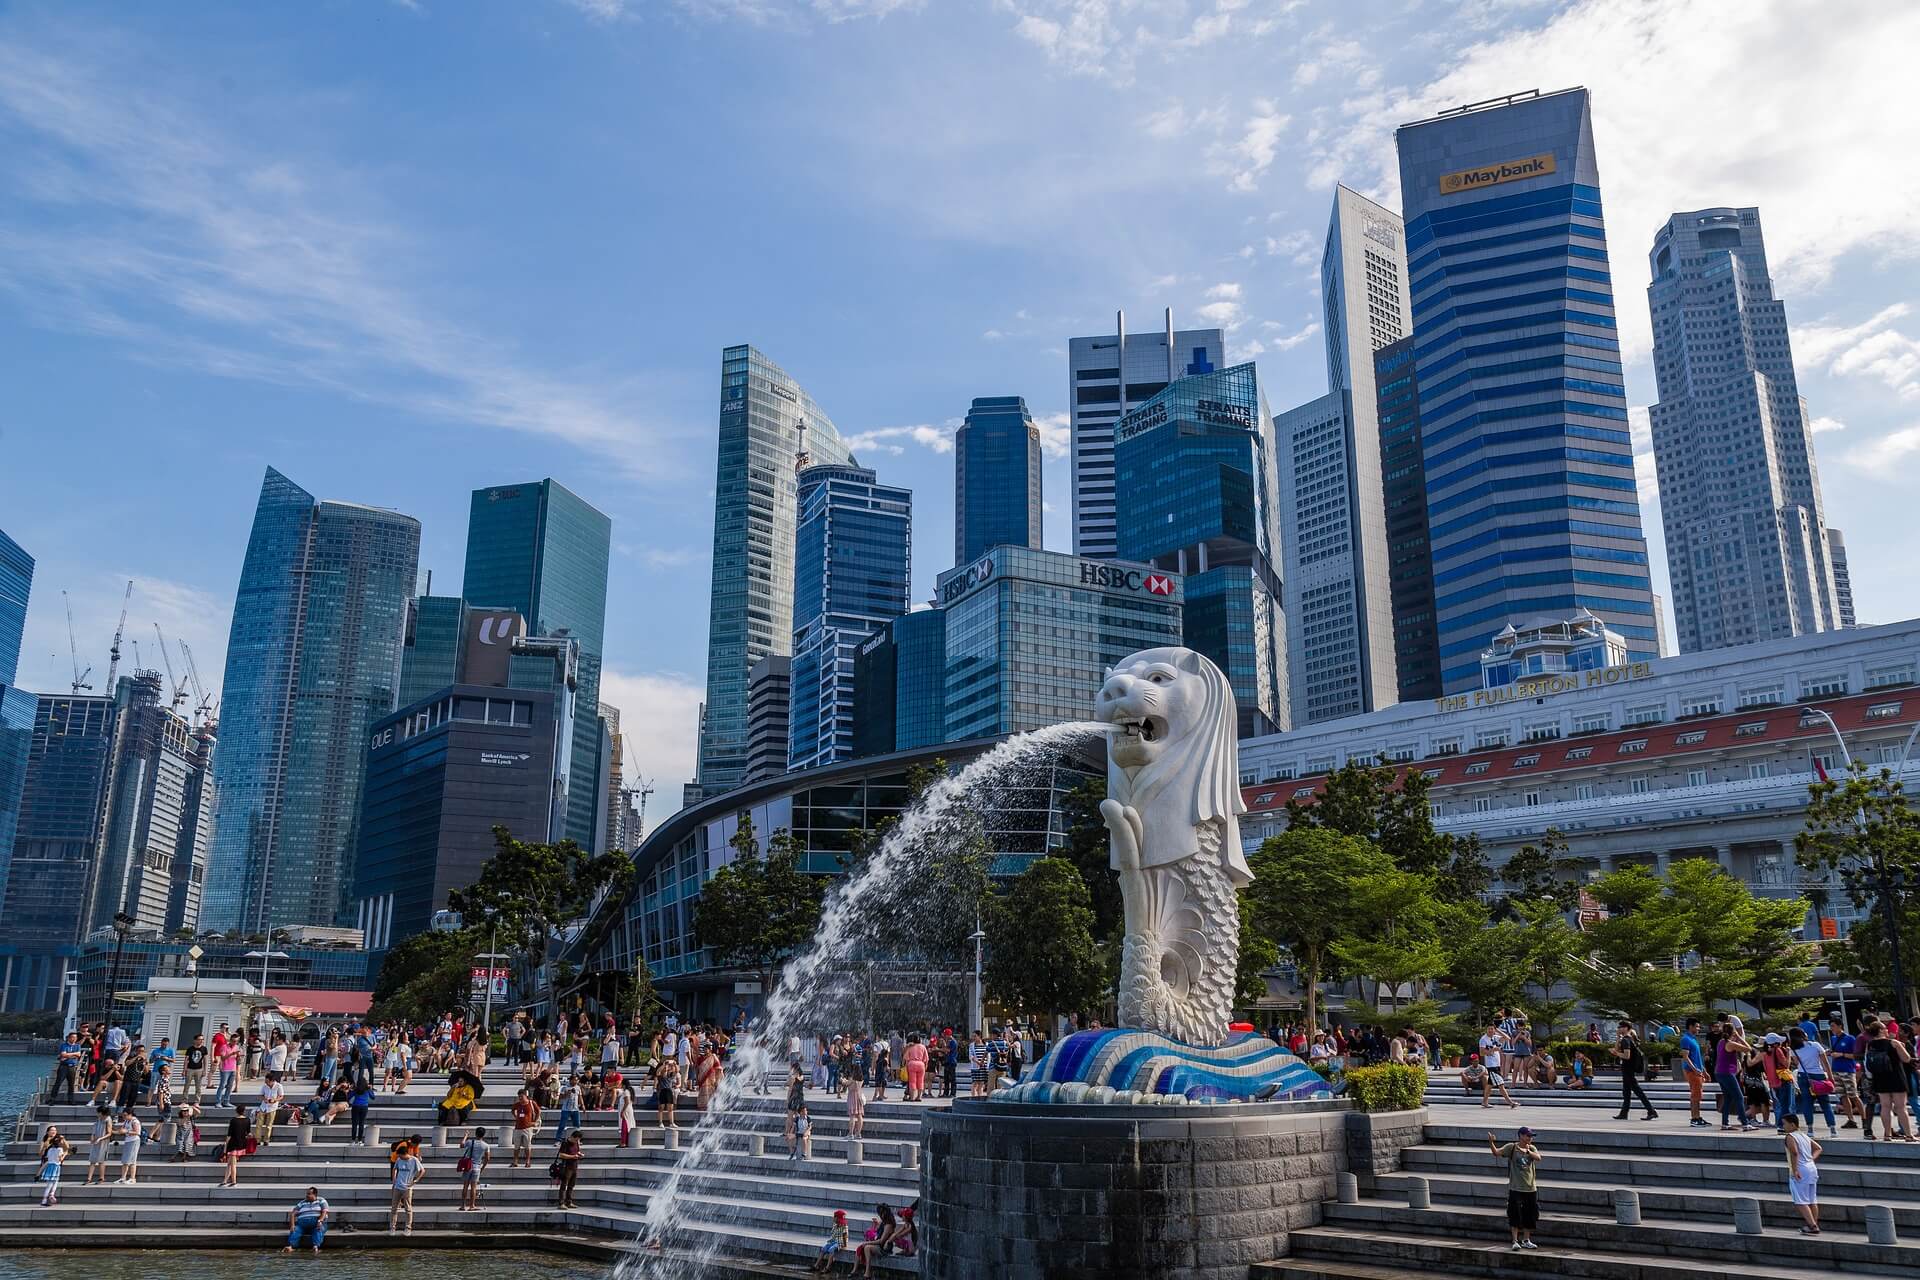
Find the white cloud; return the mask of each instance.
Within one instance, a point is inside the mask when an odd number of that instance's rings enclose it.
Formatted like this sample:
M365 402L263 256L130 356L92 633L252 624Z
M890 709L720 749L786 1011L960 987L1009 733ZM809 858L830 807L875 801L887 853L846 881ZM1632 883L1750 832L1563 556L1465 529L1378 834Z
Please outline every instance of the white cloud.
M1865 321L1848 327L1823 322L1797 327L1791 335L1796 352L1807 365L1823 367L1832 375L1864 377L1879 380L1906 400L1920 398L1920 341L1893 326L1894 321L1910 315L1912 307L1905 302L1889 305Z
M898 456L906 451L901 445L893 442L903 440L942 454L953 452L953 426L934 426L925 424L880 428L844 436L844 442L855 452L872 451Z
M1065 458L1070 450L1071 427L1069 414L1064 411L1051 414L1036 416L1035 421L1039 431L1042 450L1045 456L1053 458Z
M1218 142L1208 149L1210 171L1229 177L1229 190L1247 192L1255 190L1261 177L1271 166L1278 151L1280 139L1292 117L1280 111L1276 103L1268 99L1256 99L1237 140Z
M642 673L608 666L601 672L600 697L620 710L623 734L624 784L637 787L644 778L656 788L648 803L646 819L650 829L680 807L681 785L693 777L697 752L699 709L705 695L704 685L678 672Z
M1285 256L1296 266L1310 266L1315 264L1319 256L1320 242L1312 233L1302 230L1295 230L1278 237L1268 236L1264 238L1265 253L1270 256Z
M1818 38L1808 38L1812 9L1790 12L1774 5L1716 6L1689 0L1583 0L1566 5L1536 29L1508 29L1463 49L1437 50L1448 71L1428 84L1360 95L1317 116L1310 134L1309 180L1321 188L1339 179L1398 204L1394 128L1441 110L1531 86L1585 85L1590 89L1622 343L1630 358L1650 350L1650 325L1641 292L1648 279L1645 253L1654 233L1676 211L1732 204L1759 206L1765 217L1770 263L1784 293L1804 292L1825 281L1841 256L1862 251L1888 258L1920 256L1920 166L1904 162L1912 150L1912 114L1898 104L1920 36L1920 6L1865 0L1834 0L1818 9Z
M1236 282L1223 282L1210 287L1207 291L1206 296L1211 299L1237 300L1242 297L1242 286Z
M1809 433L1816 435L1840 431L1847 428L1845 422L1830 416L1817 416L1809 424Z
M1271 335L1271 350L1282 351L1292 350L1314 339L1321 331L1321 324L1317 322L1310 322L1300 329L1291 333L1277 336ZM1268 322L1263 322L1263 328L1276 329L1281 327Z
M1920 424L1913 424L1849 449L1843 457L1852 466L1868 472L1883 472L1920 451Z
M686 567L700 563L706 559L707 553L692 547L671 547L637 546L622 544L617 548L622 554L639 561L647 567L656 570Z
M1629 431L1638 496L1643 507L1658 500L1657 470L1652 441L1649 408L1645 406L1630 406L1628 410Z
M697 19L719 22L743 22L754 25L788 24L797 26L816 20L832 24L863 19L882 19L901 10L920 8L923 0L674 0L678 8ZM646 6L629 0L566 0L570 5L597 20L643 16Z
M403 283L429 250L387 219L352 175L323 160L297 158L281 137L256 145L243 139L248 104L224 100L217 116L188 105L193 88L170 84L164 73L18 40L0 42L0 122L25 143L14 148L0 201L0 289L13 294L36 323L122 344L135 359L231 378L312 387L448 421L557 437L636 471L668 472L679 464L672 436L630 416L633 387L530 367L512 348L461 327L453 304L437 308Z

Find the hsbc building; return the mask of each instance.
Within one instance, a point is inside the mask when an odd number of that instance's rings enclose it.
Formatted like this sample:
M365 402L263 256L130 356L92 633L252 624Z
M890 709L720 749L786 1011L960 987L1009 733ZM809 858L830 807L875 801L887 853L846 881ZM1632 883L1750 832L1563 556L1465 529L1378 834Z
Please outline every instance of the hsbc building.
M1063 721L1089 718L1093 693L1114 661L1140 649L1182 643L1185 595L1183 575L1143 563L1075 556L1017 546L1001 546L940 576L933 601L945 619L944 675L947 741L1020 732Z

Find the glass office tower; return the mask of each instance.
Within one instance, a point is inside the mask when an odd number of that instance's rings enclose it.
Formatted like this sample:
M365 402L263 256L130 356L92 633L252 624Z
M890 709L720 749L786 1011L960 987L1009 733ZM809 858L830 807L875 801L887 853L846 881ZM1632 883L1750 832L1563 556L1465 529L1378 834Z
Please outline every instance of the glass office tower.
M1119 556L1184 575L1184 643L1213 660L1231 680L1239 707L1241 738L1281 731L1290 725L1276 497L1278 492L1272 422L1252 363L1181 379L1122 418L1113 435Z
M724 348L715 494L715 515L706 696L696 785L687 792L690 802L728 790L741 782L746 768L748 675L754 664L770 654L791 654L793 624L794 547L798 469L804 465L853 462L832 422L797 382L753 347Z
M44 695L36 699L17 829L0 910L0 976L5 979L4 1007L8 1012L52 1009L60 1006L66 969L74 963L88 917L88 893L112 751L115 720L114 700L107 697Z
M33 695L16 688L14 684L35 560L4 531L0 531L0 895L4 891L26 771L27 758L37 702Z
M955 564L963 564L999 544L1040 548L1042 544L1042 468L1039 430L1021 396L975 398L955 438Z
M220 746L215 758L216 808L201 922L209 930L263 932L271 925L333 925L342 913L356 845L366 739L373 722L396 708L407 601L413 595L420 539L419 521L394 511L316 499L271 467L264 480L236 597L223 687Z
M798 518L795 549L794 628L790 682L788 770L799 770L850 758L853 751L853 696L855 659L862 643L909 608L912 506L911 490L879 484L874 471L850 465L817 465L801 470L797 484Z
M115 693L115 725L98 854L93 860L86 931L107 926L118 911L132 916L142 928L165 929L177 888L184 914L179 927L197 924L211 822L201 822L196 802L201 774L211 763L211 734L205 735L164 703L161 673L149 670L120 678Z
M597 706L604 636L611 539L611 519L550 478L523 484L475 490L472 495L462 595L471 608L507 608L522 614L533 636L570 636L579 642L579 676L575 700L567 835L585 849L594 850L604 796L593 784L599 775L601 741Z
M1657 656L1651 587L1632 458L1588 94L1573 90L1499 98L1403 126L1397 132L1414 328L1420 417L1443 689L1449 693L1479 687L1481 653L1502 626L1589 609L1628 641L1634 659Z
M1402 702L1442 696L1433 585L1413 338L1409 337L1382 347L1373 354L1397 692Z
M399 704L405 707L459 681L470 608L463 597L419 596L409 601L402 662Z

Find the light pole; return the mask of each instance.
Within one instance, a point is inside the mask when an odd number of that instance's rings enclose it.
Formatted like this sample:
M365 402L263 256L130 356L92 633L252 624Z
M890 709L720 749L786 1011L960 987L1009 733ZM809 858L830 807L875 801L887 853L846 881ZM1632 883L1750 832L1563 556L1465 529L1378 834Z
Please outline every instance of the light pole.
M1877 851L1869 849L1869 862L1884 912L1895 991L1895 1005L1902 1017L1908 1017L1911 1009L1901 950L1899 920L1896 908L1890 870ZM1803 705L1799 710L1803 717L1812 716L1825 722L1838 743L1849 778L1853 773L1853 759L1836 721L1827 711ZM1920 733L1920 722L1916 722L1908 736L1891 775L1896 780L1903 774L1910 754ZM1862 845L1866 844L1868 825L1865 809L1863 805L1856 807L1855 823Z
M489 951L480 957L485 963L486 977L483 1010L483 1041L490 1045L491 1029L490 1020L494 981L495 964L500 960L508 958L505 954L497 952L497 920L491 920L490 925L490 940Z
M980 1030L982 1025L983 1009L982 974L983 970L983 947L986 935L980 925L978 914L976 912L976 930L969 936L975 947L975 962L974 967L970 1030Z
M107 996L107 1020L110 1027L115 1021L115 1006L120 979L122 950L128 934L137 922L136 918L122 910L112 917L112 927L117 936Z
M1839 981L1827 984L1824 989L1836 992L1840 1007L1840 1016L1843 1029L1850 1026L1847 1016L1846 999L1846 992L1854 987L1853 983L1846 981Z
M199 980L198 963L204 954L203 949L196 943L188 949L189 970L193 976L194 982L189 1008L198 1008L198 986Z

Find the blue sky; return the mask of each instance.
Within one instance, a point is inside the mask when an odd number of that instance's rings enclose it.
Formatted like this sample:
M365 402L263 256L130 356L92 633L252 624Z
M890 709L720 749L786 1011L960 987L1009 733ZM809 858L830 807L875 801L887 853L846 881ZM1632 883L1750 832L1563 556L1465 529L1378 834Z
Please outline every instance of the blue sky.
M151 666L153 624L192 645L204 680L218 683L233 592L262 467L272 464L318 495L396 507L419 517L437 591L457 588L471 488L553 474L615 519L606 694L630 719L629 769L658 779L657 814L689 774L703 669L719 348L752 341L802 381L887 479L916 489L916 594L924 596L951 549L951 426L974 395L1023 394L1048 427L1049 546L1066 547L1065 338L1107 328L1113 313L1227 326L1230 359L1256 357L1276 411L1325 390L1315 271L1334 180L1397 205L1392 127L1444 107L1528 88L1591 87L1631 403L1649 403L1645 250L1672 210L1759 204L1818 439L1829 521L1846 530L1863 621L1910 617L1920 579L1905 520L1920 461L1920 166L1912 162L1910 51L1920 46L1920 7L1871 1L1725 6L1663 0L1335 3L1301 0L324 0L300 6L0 4L0 524L39 560L20 683L47 690L70 680L61 590L70 592L83 664L101 672L126 579L137 581L128 627ZM1665 579L1650 461L1642 474L1658 580Z

